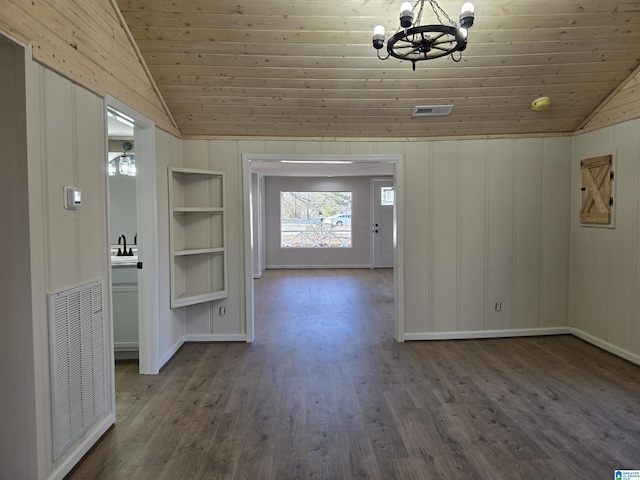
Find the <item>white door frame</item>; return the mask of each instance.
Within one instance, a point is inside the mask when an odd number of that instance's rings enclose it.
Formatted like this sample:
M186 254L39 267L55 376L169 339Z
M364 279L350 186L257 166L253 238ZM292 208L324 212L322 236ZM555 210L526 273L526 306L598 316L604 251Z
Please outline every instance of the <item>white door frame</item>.
M394 243L394 301L395 305L394 338L401 343L405 340L404 323L404 236L402 191L403 193L403 155L399 154L343 155L321 155L259 154L243 153L242 157L243 177L244 223L245 303L246 340L251 343L254 339L254 296L252 228L251 161L270 162L296 161L301 162L335 162L392 163L395 168L396 201L394 207L393 239Z
M371 189L371 210L370 214L371 218L371 253L370 257L371 269L376 268L376 253L375 249L376 241L376 235L374 235L376 211L380 206L376 204L376 187L377 182L381 182L392 183L395 189L395 178L383 177L372 177L370 181ZM394 191L394 204L395 202L395 190Z
M107 95L105 102L105 115L108 106L134 119L134 141L138 168L136 178L136 207L139 245L138 260L143 262L143 269L139 270L138 281L139 369L140 374L155 374L159 373L158 360L159 336L158 326L159 298L157 228L157 179L155 147L155 123L115 98ZM105 182L107 180L105 168Z

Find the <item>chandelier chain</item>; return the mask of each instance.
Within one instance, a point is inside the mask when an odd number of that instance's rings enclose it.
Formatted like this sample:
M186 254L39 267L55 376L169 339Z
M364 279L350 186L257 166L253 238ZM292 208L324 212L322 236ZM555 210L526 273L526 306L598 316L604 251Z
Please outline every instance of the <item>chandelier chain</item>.
M445 24L444 23L441 18L439 12L447 19L452 26L457 27L457 23L451 19L438 3L437 0L428 0L438 20L441 24ZM422 5L424 4L424 0L422 0ZM422 11L422 6L421 9Z
M419 2L420 4L420 8L415 18L415 20L413 26L419 26L421 21L423 10L424 4L424 0L417 0L414 6L414 11L417 6Z

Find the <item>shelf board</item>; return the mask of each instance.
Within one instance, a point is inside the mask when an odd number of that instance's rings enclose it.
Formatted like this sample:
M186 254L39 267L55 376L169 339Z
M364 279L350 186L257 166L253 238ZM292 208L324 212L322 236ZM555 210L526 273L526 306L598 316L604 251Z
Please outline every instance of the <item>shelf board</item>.
M224 207L174 207L172 210L174 214L195 213L216 214L220 213L224 213Z
M189 249L174 251L173 255L176 256L197 255L212 254L220 254L225 252L225 247L217 247L213 248Z
M209 292L203 293L193 294L185 293L172 300L171 308L180 307L216 300L227 298L228 294L227 289L222 291Z
M206 178L221 177L224 175L224 172L199 169L181 168L170 167L171 174L174 176L179 176L196 175L202 178Z

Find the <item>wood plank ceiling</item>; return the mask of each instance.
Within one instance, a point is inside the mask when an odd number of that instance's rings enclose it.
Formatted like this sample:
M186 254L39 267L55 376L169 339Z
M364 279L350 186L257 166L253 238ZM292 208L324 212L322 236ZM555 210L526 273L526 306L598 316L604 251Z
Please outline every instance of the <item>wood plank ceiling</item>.
M390 33L398 27L399 0L116 0L160 90L184 136L320 138L415 138L471 135L548 134L572 132L640 64L640 2L636 0L475 0L476 23L469 33L469 44L459 64L447 57L418 63L414 72L410 63L394 59L380 61L370 43L374 25L383 24ZM454 104L453 113L447 117L410 118L413 106ZM542 94L551 98L552 106L544 112L532 112L530 102ZM462 1L440 1L440 5L457 21ZM422 24L437 22L426 6Z

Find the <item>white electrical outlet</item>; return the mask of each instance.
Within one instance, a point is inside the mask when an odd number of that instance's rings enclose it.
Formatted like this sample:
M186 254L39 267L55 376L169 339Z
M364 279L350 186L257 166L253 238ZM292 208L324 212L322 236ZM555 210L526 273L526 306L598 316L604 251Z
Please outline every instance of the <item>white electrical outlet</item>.
M226 307L224 306L220 306L219 309L219 316L225 316L226 314Z
M502 302L500 301L495 303L495 311L500 312L502 307Z

